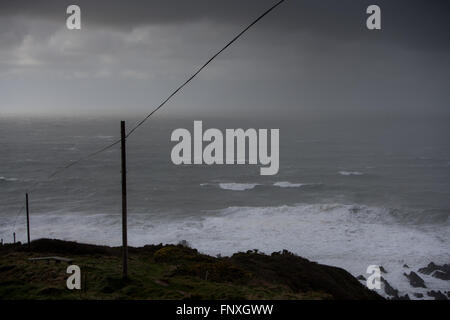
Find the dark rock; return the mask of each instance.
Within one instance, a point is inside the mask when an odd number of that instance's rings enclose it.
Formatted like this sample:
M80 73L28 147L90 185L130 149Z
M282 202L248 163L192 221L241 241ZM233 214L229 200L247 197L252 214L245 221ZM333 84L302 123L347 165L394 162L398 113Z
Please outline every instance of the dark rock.
M430 275L433 273L433 276L443 280L450 280L450 264L445 264L441 266L435 264L435 263L432 262L427 265L429 266L419 269L418 271L425 274ZM434 275L435 271L440 271L437 275L437 276Z
M437 265L436 265L432 262L430 262L427 267L420 268L418 271L418 272L429 275L434 271L437 270Z
M440 291L436 291L432 290L432 291L427 292L428 296L436 298L434 299L436 300L448 300L446 296Z
M398 290L394 288L389 284L387 280L386 280L382 277L381 276L381 281L384 285L384 290L386 294L393 297L395 299L399 299Z
M384 285L384 289L385 293L392 297L392 300L410 300L410 298L407 293L403 296L399 296L399 291L391 286L388 282L388 281L381 277L381 283L382 281Z
M179 241L178 245L189 248L191 248L191 247L190 243L186 240L183 240Z
M383 273L387 273L387 272L383 266L380 266L380 271Z
M366 278L362 275L360 275L356 278L359 280L366 281Z
M408 268L410 267L406 264L404 264L403 266L404 268Z
M423 298L423 294L421 293L414 293L414 296L418 298Z
M409 280L411 286L415 287L419 287L426 288L425 284L423 279L418 276L415 272L411 271L409 275L405 273L404 274Z
M436 270L432 275L433 277L443 280L450 280L450 272L445 272L438 270Z

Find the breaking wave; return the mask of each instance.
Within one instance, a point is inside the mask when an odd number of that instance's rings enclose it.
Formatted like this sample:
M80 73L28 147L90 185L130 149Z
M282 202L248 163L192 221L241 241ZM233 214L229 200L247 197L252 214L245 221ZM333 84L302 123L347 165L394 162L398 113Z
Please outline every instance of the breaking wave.
M363 172L355 171L340 171L338 172L340 175L349 176L353 176L351 175L360 176L365 174Z
M2 176L0 176L0 181L12 182L17 181L19 180L16 178L9 178Z
M307 186L314 186L321 185L318 183L293 183L286 181L279 181L281 182L276 182L272 185L274 186L282 188L295 188Z
M264 184L254 183L220 183L216 184L212 183L203 183L199 185L202 186L209 186L207 185L217 186L223 190L242 191L254 189L257 186L264 186ZM297 188L307 186L313 186L320 185L320 183L293 183L286 181L278 181L280 182L276 182L271 185L275 187L286 188Z
M209 185L218 187L221 189L226 190L237 191L241 191L250 190L254 188L258 185L261 185L257 183L208 183L203 183L199 185L202 186L209 186Z
M286 249L311 260L344 268L355 276L365 275L368 265L382 265L388 272L382 276L402 294L408 293L412 299L414 293L423 293L427 298L427 290L450 291L450 284L446 281L420 274L425 281L428 289L412 288L403 273L417 270L432 261L438 264L449 263L450 229L448 224L434 224L427 227L406 225L398 221L395 211L385 208L360 205L332 204L299 204L294 206L260 207L230 207L218 210L204 211L201 216L181 219L158 219L149 217L149 214L134 214L129 216L129 243L133 246L162 243L176 243L185 239L201 252L214 255L218 254L229 255L239 251L258 249L263 252L269 253ZM34 237L48 237L110 245L120 245L120 215L102 214L91 215L59 213L34 216ZM25 234L22 224L17 234ZM233 184L235 190L250 186L237 186ZM404 267L406 263L409 267L406 271ZM6 229L0 231L6 235Z
M222 189L227 190L238 191L242 191L249 190L255 188L255 187L260 184L254 183L219 183L219 187Z

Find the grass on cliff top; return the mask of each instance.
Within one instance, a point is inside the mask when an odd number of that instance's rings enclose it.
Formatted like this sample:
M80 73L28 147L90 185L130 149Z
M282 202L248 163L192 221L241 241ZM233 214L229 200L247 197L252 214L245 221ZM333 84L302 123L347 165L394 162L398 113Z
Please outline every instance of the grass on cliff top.
M43 239L32 242L32 251L28 252L25 246L13 245L0 247L0 300L11 299L292 299L377 298L344 270L320 265L285 252L267 256L255 252L239 253L231 257L217 258L201 254L194 249L179 245L160 245L129 249L129 279L122 280L122 264L120 248L114 248L81 244L56 240ZM30 262L28 258L56 255L68 257L81 268L82 278L82 290L67 290L66 281L69 276L66 272L67 264L41 261ZM339 292L340 281L345 286ZM332 275L325 275L331 270ZM351 284L345 284L350 279Z

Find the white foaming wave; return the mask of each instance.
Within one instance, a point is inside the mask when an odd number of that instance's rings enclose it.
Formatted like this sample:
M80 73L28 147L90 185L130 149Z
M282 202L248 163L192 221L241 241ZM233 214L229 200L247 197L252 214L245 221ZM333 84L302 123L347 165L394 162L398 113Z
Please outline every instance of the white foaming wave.
M281 182L276 182L272 185L283 188L291 188L300 187L308 185L313 185L311 184L297 183L293 183L286 181L279 181Z
M348 176L354 175L358 176L363 175L365 174L363 172L355 171L339 171L338 173L341 175Z
M255 187L260 184L254 183L219 183L219 187L222 189L227 190L238 191L242 191L249 190L255 188Z
M202 186L216 185L225 190L240 191L250 190L261 184L257 183L220 183L216 184L208 183L201 183L200 186L204 187ZM278 182L273 183L273 186L283 188L296 188L305 186L309 186L320 185L316 183L293 183L286 181L280 181Z
M450 259L448 251L450 228L445 226L422 230L397 224L388 209L354 205L330 204L296 205L295 206L265 207L232 207L221 210L201 219L196 219L168 223L156 228L150 239L148 235L142 235L143 239L135 238L141 244L150 242L177 243L181 240L186 240L199 250L209 254L231 255L236 252L254 249L267 253L286 249L314 261L344 268L355 276L362 275L367 277L366 270L369 265L382 265L389 273L383 275L391 285L403 294L408 293L411 298L413 292L422 293L427 299L427 290L437 290L446 291L450 290L448 282L420 274L426 282L428 289L412 288L403 273L417 270L432 261L438 264L448 263ZM408 264L411 269L404 269L403 264Z
M17 181L20 179L14 178L10 178L2 176L0 176L0 181L4 181L11 182Z
M177 243L181 240L186 240L201 252L213 255L219 254L230 255L236 252L254 249L267 253L286 249L311 260L344 268L355 276L363 275L367 278L366 270L369 265L381 265L389 272L382 276L402 294L408 293L411 298L415 298L411 293L416 292L424 294L424 298L428 298L427 291L433 290L450 291L450 282L419 274L425 281L427 289L412 288L403 273L417 270L432 261L438 264L449 263L450 225L438 225L420 229L399 224L387 209L360 205L328 204L300 204L295 206L261 207L230 207L225 209L204 212L203 216L193 217L188 219L164 220L154 218L146 214L129 215L129 243L133 246L162 243ZM60 212L46 215L34 215L33 220L33 233L35 238L45 237L116 246L121 244L121 216L109 214L88 215L84 214L69 214ZM10 234L10 229L0 227L0 233L5 240ZM23 223L18 223L16 233L20 235L26 234ZM402 268L404 264L409 265L409 269Z

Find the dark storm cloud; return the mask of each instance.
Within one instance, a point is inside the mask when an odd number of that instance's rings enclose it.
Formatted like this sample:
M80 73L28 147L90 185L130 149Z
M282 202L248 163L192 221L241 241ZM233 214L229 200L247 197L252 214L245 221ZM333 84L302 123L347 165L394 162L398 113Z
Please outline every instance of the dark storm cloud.
M204 71L164 112L176 114L238 114L299 115L369 115L385 113L450 114L448 103L450 99L449 28L447 17L450 12L450 2L434 0L359 1L353 0L288 0L259 23ZM46 113L121 113L126 112L141 115L148 111L234 35L276 1L266 0L163 0L158 1L64 0L0 1L0 112ZM69 4L78 4L82 11L82 31L70 31L65 28L66 9ZM365 28L366 9L369 4L378 4L382 11L382 31L370 31Z
M286 0L279 10L264 22L265 26L272 28L284 28L287 33L301 31L331 35L349 41L366 40L367 34L362 21L366 20L365 8L371 4L378 4L383 9L383 27L386 34L385 39L401 45L422 48L448 48L450 42L448 38L450 29L447 17L450 12L450 2L445 0L362 0L358 1L350 0ZM107 0L36 0L32 1L16 0L1 0L0 5L0 17L20 15L63 21L65 9L70 4L77 4L81 7L86 26L97 25L120 29L129 29L142 25L173 24L177 25L202 20L220 23L242 25L277 1L270 0L229 0L225 1L197 0L184 1L174 0L133 0L129 1Z

